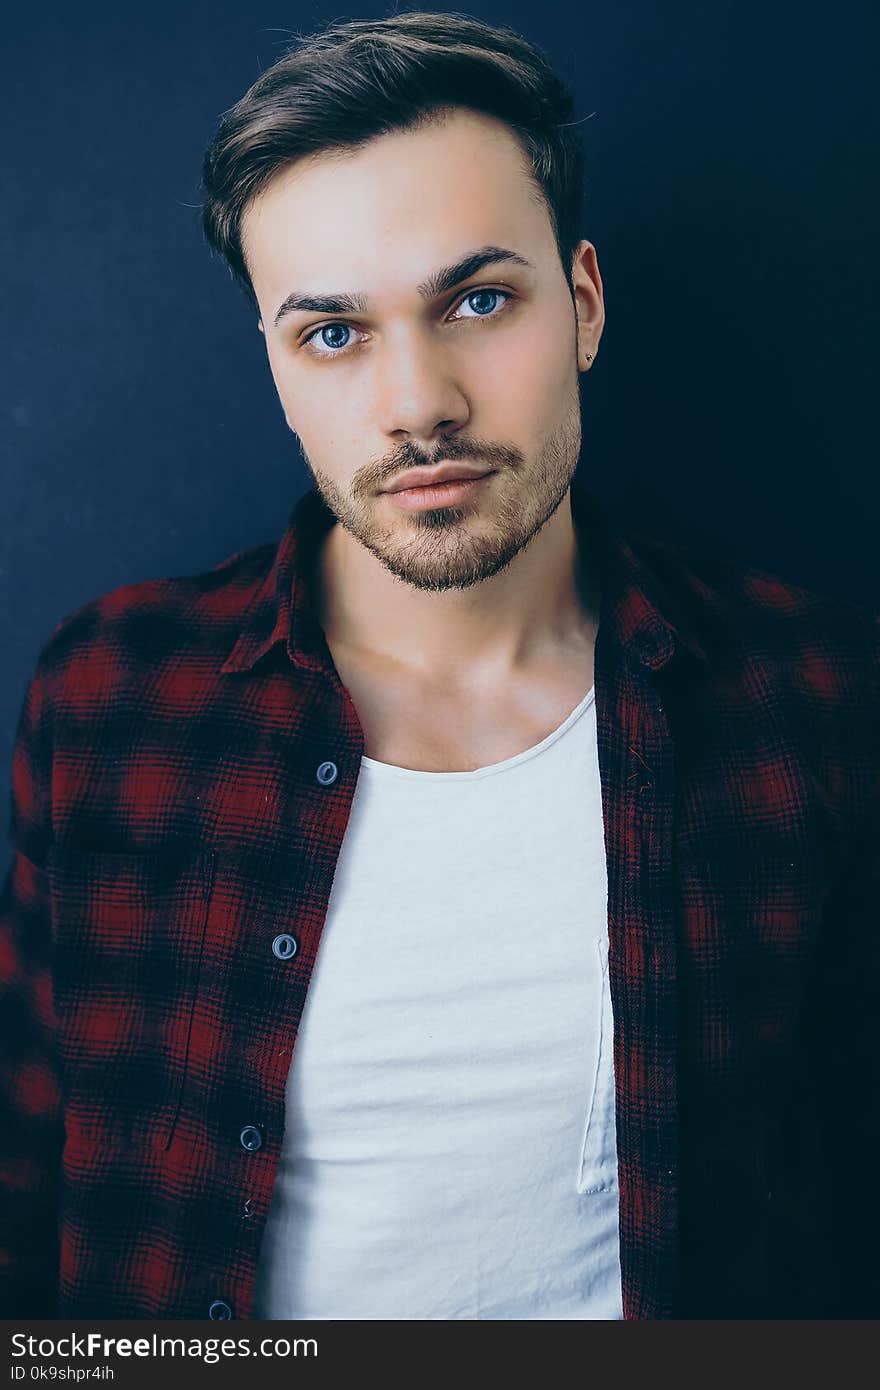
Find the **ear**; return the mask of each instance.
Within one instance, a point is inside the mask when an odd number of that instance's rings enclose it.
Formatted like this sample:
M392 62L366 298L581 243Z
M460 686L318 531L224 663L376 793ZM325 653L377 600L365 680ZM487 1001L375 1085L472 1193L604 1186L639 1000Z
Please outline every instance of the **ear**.
M605 319L603 288L594 246L588 240L579 242L573 257L571 276L577 319L577 354L579 371L587 371L596 355Z

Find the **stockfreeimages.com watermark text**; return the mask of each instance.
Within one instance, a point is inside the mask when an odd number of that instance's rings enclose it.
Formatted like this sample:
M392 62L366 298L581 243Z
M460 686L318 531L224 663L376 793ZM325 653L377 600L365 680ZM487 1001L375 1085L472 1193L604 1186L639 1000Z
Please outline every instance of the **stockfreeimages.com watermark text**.
M261 1357L318 1356L317 1340L313 1338L263 1338L254 1344L249 1337L235 1338L164 1337L155 1333L142 1337L109 1337L96 1331L84 1334L70 1333L57 1338L40 1337L22 1333L11 1334L12 1357L42 1359L55 1356L68 1358L147 1357L169 1357L196 1358L212 1365L225 1357Z

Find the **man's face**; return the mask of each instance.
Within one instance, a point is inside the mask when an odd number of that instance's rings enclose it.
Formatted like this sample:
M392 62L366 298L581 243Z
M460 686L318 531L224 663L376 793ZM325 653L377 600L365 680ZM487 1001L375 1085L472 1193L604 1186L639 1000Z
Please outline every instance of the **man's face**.
M477 113L457 109L439 124L380 136L358 151L323 153L284 169L248 207L242 224L245 255L258 301L270 365L288 425L297 435L318 489L341 525L397 576L423 590L467 587L501 570L531 539L562 502L577 464L581 439L578 373L598 341L603 321L602 287L591 244L581 242L573 276L581 323L580 356L573 294L559 258L549 214L528 174L522 149L505 125ZM386 490L410 470L443 462L492 472L455 493L427 500ZM484 264L463 262L488 248L498 252ZM430 279L451 266L459 270L438 285Z

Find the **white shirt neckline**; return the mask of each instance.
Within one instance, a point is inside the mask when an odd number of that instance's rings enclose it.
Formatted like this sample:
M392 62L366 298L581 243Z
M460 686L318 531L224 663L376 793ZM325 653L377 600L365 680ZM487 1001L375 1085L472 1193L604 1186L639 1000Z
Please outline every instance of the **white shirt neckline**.
M410 779L457 782L477 780L513 768L545 751L561 737L592 704L595 698L595 684L559 726L538 743L506 759L472 770L450 771L431 771L405 768L361 755L361 768L371 769L380 774L397 776Z

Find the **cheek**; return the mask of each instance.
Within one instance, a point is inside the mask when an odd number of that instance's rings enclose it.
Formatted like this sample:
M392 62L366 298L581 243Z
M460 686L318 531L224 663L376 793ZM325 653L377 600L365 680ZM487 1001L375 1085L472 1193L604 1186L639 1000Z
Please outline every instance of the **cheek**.
M309 461L325 475L340 484L346 483L364 462L364 450L369 431L364 417L353 412L350 401L340 402L338 391L324 401L314 391L304 395L299 392L296 401L285 407L285 414L289 425L296 434Z
M549 326L539 333L531 332L525 341L520 335L513 336L496 351L486 354L472 380L479 402L502 422L501 427L513 429L515 422L523 434L542 437L548 427L557 425L560 414L567 409L577 374L574 347L563 340L563 334Z
M275 385L288 425L300 438L308 454L318 462L330 452L351 447L349 441L362 435L362 421L357 415L353 391L342 391L330 381L331 372L301 375L284 370L283 364L274 364L273 371Z

